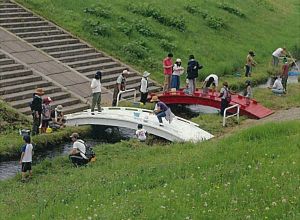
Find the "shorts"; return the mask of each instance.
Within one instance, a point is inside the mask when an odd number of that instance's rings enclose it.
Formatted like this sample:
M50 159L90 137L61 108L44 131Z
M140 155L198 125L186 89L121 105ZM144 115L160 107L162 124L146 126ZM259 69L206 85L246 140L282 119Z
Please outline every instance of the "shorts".
M51 120L42 120L42 126L43 128L47 128L49 124L49 121Z
M32 167L31 169L31 164L33 163L29 162L22 162L22 166L21 171L24 172L31 171Z

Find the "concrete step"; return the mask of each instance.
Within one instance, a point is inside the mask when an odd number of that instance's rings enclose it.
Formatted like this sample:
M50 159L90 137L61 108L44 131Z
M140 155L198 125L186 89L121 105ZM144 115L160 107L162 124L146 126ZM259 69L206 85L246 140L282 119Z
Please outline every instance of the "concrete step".
M66 108L69 106L73 105L78 104L80 103L79 99L73 98L74 97L69 97L69 98L57 100L55 99L51 99L55 101L52 102L52 106L62 105L65 109Z
M32 81L25 83L14 85L4 87L0 87L0 95L15 93L24 91L29 90L33 91L37 88L43 88L51 85L51 82L45 81L39 80L41 81Z
M32 95L31 97L20 100L12 101L10 103L11 106L18 109L20 108L29 107L29 104L32 100ZM70 94L66 92L55 92L57 93L52 93L51 95L51 99L54 100L53 105L56 102L66 99L68 99L70 96ZM45 94L45 96L47 96L51 94ZM76 99L78 102L80 101Z
M159 92L161 91L161 87L155 86L150 86L148 87L149 93L154 93ZM129 92L122 95L123 100L124 99L126 99L133 100L134 94L134 92ZM140 96L140 93L138 89L136 91L136 97L141 97ZM139 101L139 98L138 99L135 101Z
M5 72L0 72L0 80L8 79L12 78L16 78L15 79L21 76L24 76L33 75L32 71L27 69L20 69L22 70L17 70Z
M13 28L9 28L10 31L16 34L22 33L33 32L48 31L52 30L56 30L56 27L48 25L47 26L31 27L23 27Z
M1 53L0 54L0 59L6 58L6 55Z
M115 82L117 78L120 74L121 73L116 73L114 74L103 74L102 76L101 83L104 83L112 81L115 83ZM128 78L136 76L136 74L134 73L130 73L128 76ZM95 74L95 72L92 73L94 73L91 78L93 78Z
M101 70L101 71L107 68L111 68L119 66L120 64L116 62L107 62L109 63L98 64L82 67L75 68L78 72L83 73L93 71Z
M20 69L22 69L24 68L23 65L19 64L12 63L14 64L1 65L0 68L0 73L3 72L8 71L12 71Z
M48 41L56 40L60 40L70 38L70 36L66 34L56 34L58 35L53 35L47 36L49 35L44 36L40 36L36 37L37 36L31 37L33 36L29 37L24 37L23 39L28 42L32 43Z
M70 63L74 62L88 59L92 59L102 57L104 56L100 53L87 53L89 54L84 54L80 55L70 56L59 58L60 61L64 63Z
M30 75L28 76L24 76L16 78L10 79L1 80L0 83L0 87L2 90L2 87L8 87L8 86L24 84L26 83L38 81L43 79L41 78L43 77L34 75Z
M49 53L53 52L57 52L61 51L63 52L69 50L74 50L78 49L87 48L87 45L85 44L79 43L75 43L77 44L72 44L62 45L47 47L43 47L39 48L46 52Z
M0 24L3 23L10 23L23 22L27 22L40 21L42 20L38 17L8 17L4 18L0 18Z
M10 28L27 27L36 27L45 26L49 25L49 23L45 21L29 21L27 22L23 22L7 23L9 22L1 23L0 25L5 28L10 29Z
M39 42L33 43L31 43L35 46L39 48L51 47L55 46L64 45L74 44L79 43L79 40L78 39L68 38L66 39L54 40Z
M6 58L2 58L4 59L0 59L0 65L6 65L15 63L14 60L13 60ZM1 75L1 71L0 73Z
M54 29L55 30L46 31L48 30L44 31L38 31L26 32L22 33L24 32L17 33L17 37L18 36L22 38L32 37L47 36L47 37L60 34L64 33L60 30Z
M102 78L105 75L109 75L118 74L118 75L122 73L122 71L126 69L126 67L122 66L118 67L110 68L103 70L101 70L102 74ZM85 76L89 78L93 78L95 74L95 71L92 71L84 73Z
M3 2L1 3L0 1L0 8L15 8L16 6L17 5L7 2Z
M127 77L126 82L126 89L130 84L134 84L138 83L138 87L140 86L141 76L135 76L131 77ZM105 82L102 82L102 86L106 88L110 89L114 88L118 75L114 78L110 78L110 80ZM134 88L133 86L132 88Z
M26 90L28 91L23 91L11 94L7 94L2 96L3 99L8 102L24 99L28 98L32 98L33 94L33 90ZM47 87L43 87L44 90L46 95L51 97L51 94L54 93L61 92L61 88L60 88L56 86L49 86Z
M33 15L32 13L26 12L11 12L9 13L0 13L0 18L4 18L19 17L32 17Z
M97 64L108 62L111 62L112 60L111 58L107 57L98 57L100 58L88 59L83 60L79 61L65 63L69 66L73 68L81 67L86 66Z
M80 55L90 53L94 53L95 51L95 49L91 48L82 48L80 49L64 51L55 52L51 52L48 54L56 58L60 58L64 57Z
M11 8L7 7L9 8L0 8L0 14L9 13L13 13L26 12L26 10L23 10L25 9L19 7Z

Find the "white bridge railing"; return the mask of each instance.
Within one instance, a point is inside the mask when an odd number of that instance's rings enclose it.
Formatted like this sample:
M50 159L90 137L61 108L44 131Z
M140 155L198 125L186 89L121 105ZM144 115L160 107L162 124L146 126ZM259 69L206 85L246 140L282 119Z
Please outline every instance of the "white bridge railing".
M134 89L130 89L121 91L120 90L117 96L117 101L116 106L118 106L120 100L119 100L121 95L125 93L131 92L134 91L134 103L136 100L136 93L137 95L136 89L132 88Z
M237 116L237 120L239 124L239 116L240 108L239 104L235 104L235 105L225 108L223 118L223 126L227 125L226 124L226 119L232 117ZM233 114L226 116L227 111L231 109L234 109L232 108L237 108L237 112Z

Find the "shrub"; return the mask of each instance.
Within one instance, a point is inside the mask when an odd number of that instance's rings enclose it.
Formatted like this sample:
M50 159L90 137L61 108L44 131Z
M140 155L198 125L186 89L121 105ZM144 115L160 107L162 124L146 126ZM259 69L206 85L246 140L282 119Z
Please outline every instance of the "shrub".
M174 51L174 50L176 47L176 45L165 39L161 39L159 42L160 47L166 51L170 52Z
M227 11L232 14L236 15L240 17L245 17L245 14L241 12L238 8L235 8L225 3L221 3L219 6L219 8L223 9L223 10Z
M270 11L274 12L275 10L274 4L273 6L269 1L265 0L255 0L255 3L259 6L261 6L265 8Z
M125 54L131 58L136 60L141 59L145 59L147 57L148 53L148 48L146 46L145 42L141 41L132 41L134 42L127 43L127 44L123 46L122 50Z
M134 29L133 25L130 24L126 22L118 22L118 24L117 29L119 30L126 35L129 36L131 35Z
M149 37L154 37L159 36L159 34L155 32L148 27L149 26L144 23L145 22L140 21L136 21L138 22L135 22L135 28L137 31L139 33L144 36Z
M110 34L111 29L110 25L104 24L103 25L100 21L96 21L91 19L88 19L84 20L84 28L89 31L92 32L93 35L102 36L109 36Z
M111 18L111 8L106 6L107 7L99 6L93 6L89 8L85 8L84 11L86 13L97 16L98 17L107 18Z

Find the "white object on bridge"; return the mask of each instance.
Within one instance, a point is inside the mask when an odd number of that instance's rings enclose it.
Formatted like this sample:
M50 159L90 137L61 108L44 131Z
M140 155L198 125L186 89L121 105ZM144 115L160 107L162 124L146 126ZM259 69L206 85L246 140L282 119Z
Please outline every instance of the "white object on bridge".
M69 126L88 125L86 124L100 125L115 126L128 128L133 129L137 129L137 124L142 124L148 133L164 138L171 141L191 141L196 142L211 139L213 135L199 128L198 124L192 122L179 117L174 118L171 124L163 118L164 126L160 126L157 118L155 114L152 114L151 110L127 107L104 107L100 113L95 112L95 116L91 114L90 110L85 111L66 115L66 125Z

